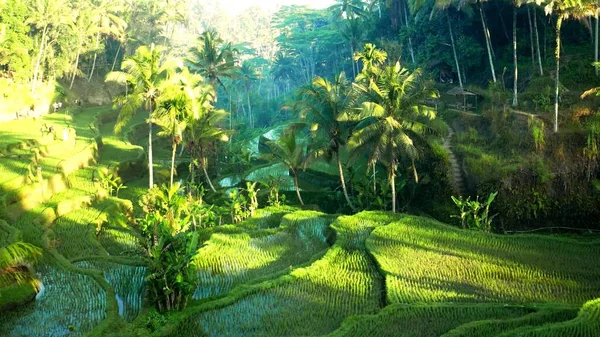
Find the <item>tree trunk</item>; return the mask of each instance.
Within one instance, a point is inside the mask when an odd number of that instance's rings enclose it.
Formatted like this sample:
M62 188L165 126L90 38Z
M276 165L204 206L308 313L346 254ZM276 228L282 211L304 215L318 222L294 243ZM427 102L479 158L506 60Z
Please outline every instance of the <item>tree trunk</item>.
M518 103L518 73L517 50L517 38L516 29L517 11L515 6L513 9L513 51L514 67L514 71L513 94L513 98L512 105L517 107Z
M190 181L192 186L194 185L195 181L195 167L194 158L191 153L191 150L190 152L190 164L189 168L190 174Z
M497 16L499 16L503 30L505 36L508 41L510 41L510 39L505 22L503 18L504 18L502 14L502 9L499 4L499 2L494 2L497 8L498 12L497 11Z
M354 63L354 51L352 45L352 43L350 43L351 59L352 66L353 78L356 78L356 73Z
M560 53L561 37L560 37L563 18L560 13L557 20L556 29L556 49L555 54L556 64L555 87L555 106L554 133L558 132L558 121L559 99L559 75L560 57Z
M486 22L483 13L482 5L480 2L479 6L480 14L482 22L482 25L486 42L486 46L488 55L489 63L492 75L493 82L496 83L497 80L496 77L493 59L492 54L492 50L490 38Z
M71 80L70 84L69 89L72 89L74 83L74 79L75 79L78 66L79 59L80 55L80 48L78 48L76 58L75 64Z
M537 24L537 14L536 7L534 7L533 10L533 17L534 21L533 21L535 33L535 35L537 50L538 63L539 67L540 75L543 75L543 70L541 58L541 51L539 41L539 34Z
M149 188L152 188L154 186L153 175L153 160L152 139L152 123L152 119L153 103L150 103L149 118L149 123L148 144L148 158L149 180Z
M382 15L381 8L381 0L379 0L378 5L378 11L379 17L380 19Z
M118 48L116 53L112 64L111 71L115 71L114 70L118 57L121 47L121 43L119 42Z
M97 58L97 50L99 46L99 31L96 35L96 42L95 46L96 50L94 54L94 57L92 67L89 75L88 82L90 82L93 76L94 71Z
M395 179L395 163L393 160L390 167L390 180L392 196L392 212L396 214L396 198Z
M172 147L172 155L171 162L170 181L170 187L174 186L173 185L174 169L174 164L176 152L176 144L177 143L173 142Z
M531 57L532 65L532 69L535 69L535 51L533 37L533 33L532 22L531 18L530 7L528 6L526 6L527 10L528 20L530 36Z
M304 203L302 199L300 194L299 187L298 178L296 170L292 170L293 175L294 177L294 181L295 189L296 193L301 205L304 206Z
M594 33L594 62L598 62L598 12L596 12L596 25ZM598 76L598 67L596 67L596 76Z
M414 64L415 63L414 48L413 50L412 40L410 34L410 33L408 34L409 50L410 54L412 63ZM405 8L404 11L405 21L405 25L407 29L409 28L407 11L408 13L408 8Z
M252 109L250 99L250 90L248 89L246 90L247 96L248 111L250 122L250 127L253 128L254 128L254 119L252 113Z
M33 93L35 92L39 73L39 69L41 64L41 61L43 54L47 37L48 26L45 26L42 32L42 38L40 44L40 46L36 60L36 64L35 64L33 77L31 91Z
M202 154L200 160L202 169L206 179L210 187L213 192L216 192L216 190L207 172L206 167L206 161L203 155Z
M339 152L336 152L336 156L339 173L344 195L348 204L353 211L356 209L350 200L347 190L344 177L342 164L340 159Z
M375 196L377 192L376 185L376 163L374 160L372 163L372 169L373 175L372 173L373 185L373 190Z
M446 11L449 30L452 46L453 53L456 67L459 81L459 84L462 91L464 89L462 79L462 77L459 65L453 34L452 27L449 14Z

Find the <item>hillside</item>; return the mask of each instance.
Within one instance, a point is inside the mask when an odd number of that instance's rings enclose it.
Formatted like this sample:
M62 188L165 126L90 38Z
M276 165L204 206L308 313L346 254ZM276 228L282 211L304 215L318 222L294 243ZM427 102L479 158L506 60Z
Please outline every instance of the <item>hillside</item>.
M5 244L21 239L44 247L44 256L37 269L44 285L33 302L1 314L0 329L10 336L38 336L50 331L53 336L111 335L118 336L280 336L284 335L383 336L595 336L600 333L598 321L600 280L600 242L536 235L501 235L461 230L427 218L371 211L349 216L338 216L286 207L261 209L256 216L240 223L200 230L206 242L196 254L199 284L187 309L170 315L161 326L148 325L144 295L145 263L137 257L141 248L136 227L121 227L111 215L111 208L127 215L143 191L144 180L129 180L119 196L106 194L98 181L98 170L109 168L125 176L136 177L131 171L144 163L142 149L112 135L115 114L102 108L84 110L75 115L53 114L35 122L25 120L2 124L8 130L30 130L2 140L3 193L5 205L0 230L0 243ZM31 288L0 289L2 307L21 302L33 295ZM65 126L75 138L66 142L34 131L43 123L51 123L59 130ZM41 167L41 172L30 177L29 162ZM132 130L140 122L138 118L130 123Z

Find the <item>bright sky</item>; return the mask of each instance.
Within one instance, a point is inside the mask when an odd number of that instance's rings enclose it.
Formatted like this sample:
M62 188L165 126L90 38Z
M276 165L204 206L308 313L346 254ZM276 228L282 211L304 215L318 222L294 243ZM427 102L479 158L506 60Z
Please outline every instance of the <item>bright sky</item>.
M309 6L313 8L323 8L327 7L331 5L336 1L333 0L220 0L219 5L223 8L228 9L232 13L236 13L244 9L254 5L258 5L266 8L273 9L278 6L289 5L305 5Z

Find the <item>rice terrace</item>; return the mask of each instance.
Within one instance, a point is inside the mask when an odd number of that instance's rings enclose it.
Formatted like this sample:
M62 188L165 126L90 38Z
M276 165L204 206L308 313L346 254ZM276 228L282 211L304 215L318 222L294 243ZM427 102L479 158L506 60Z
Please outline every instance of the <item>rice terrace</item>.
M120 336L133 337L273 336L528 337L600 337L600 119L599 4L592 0L521 1L305 0L0 0L0 337Z

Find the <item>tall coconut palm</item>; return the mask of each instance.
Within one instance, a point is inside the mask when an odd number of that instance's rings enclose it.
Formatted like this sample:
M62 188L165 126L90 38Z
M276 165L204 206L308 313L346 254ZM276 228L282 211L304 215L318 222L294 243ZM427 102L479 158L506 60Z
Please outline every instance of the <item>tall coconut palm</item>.
M225 142L229 141L229 132L221 128L219 124L228 117L228 113L223 110L214 110L213 105L215 98L214 89L209 86L199 91L199 95L195 99L196 106L193 110L193 113L188 115L186 121L186 130L184 134L186 138L185 142L185 146L188 150L191 158L190 171L192 182L195 176L194 168L197 164L201 168L209 186L213 192L216 190L211 180L207 170L208 162L208 152L209 148L218 142Z
M214 87L216 92L218 86L225 88L221 78L230 78L235 76L237 71L235 64L234 52L230 44L223 41L215 30L210 29L203 32L198 39L198 45L190 49L187 61L190 70L197 72L208 79L209 83Z
M38 49L33 71L33 75L31 85L31 93L35 92L37 84L41 76L46 50L49 44L48 40L53 30L60 26L64 25L70 22L72 18L68 15L64 15L65 11L70 11L69 3L65 0L37 0L31 2L31 16L27 19L26 23L34 26L41 34L38 45Z
M584 3L584 0L550 0L545 3L545 10L546 14L554 13L557 17L556 28L556 43L555 58L556 62L555 79L555 99L554 110L555 114L554 123L554 132L558 132L559 91L559 76L560 64L561 42L561 29L563 21L571 17L580 18L595 15L594 9L592 5ZM540 4L543 2L538 0Z
M278 161L285 165L292 174L293 175L295 190L300 203L304 206L304 203L299 190L298 173L303 166L306 158L304 145L296 140L296 131L306 125L303 123L292 123L283 133L278 139L273 141L269 140L265 142L270 152L265 154L264 157Z
M349 197L345 182L342 164L340 158L340 150L344 146L348 131L346 127L338 120L343 113L355 108L356 98L349 82L343 72L335 78L333 83L320 77L314 79L311 86L304 87L300 91L300 100L296 103L300 109L301 117L306 119L311 126L312 133L312 141L309 147L309 154L307 158L307 163L322 158L329 160L335 158L337 165L344 195L349 206L354 210L354 207Z
M437 97L437 92L431 88L430 83L421 82L421 69L410 72L397 63L393 66L388 66L382 70L380 76L368 85L360 84L355 84L355 88L367 99L362 105L358 114L347 113L342 115L340 121L350 120L359 122L349 141L349 147L353 154L362 153L369 153L368 159L370 163L378 161L382 162L388 169L388 178L392 192L392 211L396 213L396 201L395 180L397 168L403 158L411 162L415 181L419 182L415 162L419 157L419 152L415 143L415 139L423 137L426 133L443 129L434 122L435 116L434 110L424 104L425 99L431 97Z
M109 72L106 77L106 81L112 81L126 86L126 94L118 96L115 100L116 104L121 106L120 112L115 127L115 132L120 133L123 128L140 108L143 107L148 111L148 157L149 179L149 188L152 188L154 184L153 177L152 126L154 122L153 115L157 106L156 103L161 94L163 82L169 80L176 70L183 66L179 60L172 58L163 59L162 54L162 49L153 45L150 47L142 46L137 49L134 55L126 58L121 64L122 71Z
M164 130L158 133L159 136L167 136L171 138L172 152L171 159L170 186L173 186L174 168L176 149L179 144L183 141L183 134L187 126L187 121L190 117L198 114L197 109L197 104L201 89L202 77L198 75L193 75L188 72L187 68L181 73L177 74L173 80L164 82L164 88L162 96L158 99L156 112L157 120L157 124Z
M37 257L41 256L41 249L33 245L23 242L15 242L0 248L0 287L5 287L14 284L22 284L29 283L37 287L38 282L29 270L28 265L36 261Z

